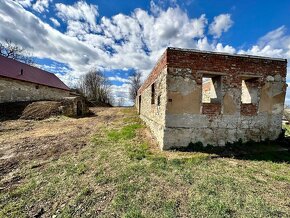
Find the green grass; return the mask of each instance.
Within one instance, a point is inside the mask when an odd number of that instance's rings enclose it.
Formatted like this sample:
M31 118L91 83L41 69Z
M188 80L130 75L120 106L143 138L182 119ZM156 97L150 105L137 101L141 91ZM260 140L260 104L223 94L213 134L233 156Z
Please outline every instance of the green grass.
M290 137L290 125L283 125L283 127L285 130L285 135L289 137Z
M43 207L45 216L72 217L139 217L290 217L290 211L290 178L289 163L285 162L268 160L266 156L254 161L250 158L242 160L231 158L211 158L210 154L203 153L159 152L150 149L150 145L139 137L144 126L131 109L119 112L125 114L125 118L121 116L108 126L104 125L93 137L90 144L77 153L67 153L56 160L49 161L43 168L33 168L36 162L23 166L20 174L24 179L22 183L14 189L0 192L0 217L22 217L33 216Z
M133 123L135 124L131 124L124 127L119 130L110 130L108 133L108 139L112 140L113 141L125 140L129 140L135 137L136 135L136 130L142 127L142 125L138 123Z

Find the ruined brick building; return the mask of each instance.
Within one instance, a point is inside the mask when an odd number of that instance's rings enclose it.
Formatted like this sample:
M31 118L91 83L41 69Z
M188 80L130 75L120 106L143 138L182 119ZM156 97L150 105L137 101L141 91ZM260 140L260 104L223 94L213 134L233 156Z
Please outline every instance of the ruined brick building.
M260 141L267 139L273 140L277 138L281 132L281 123L287 86L286 81L286 73L287 63L286 59L269 58L245 55L236 55L175 48L168 48L161 57L151 73L138 92L136 103L140 116L150 128L162 149L169 149L173 147L188 146L189 143L201 142L205 145L209 144L222 146L229 142L234 142L240 139L244 142L251 140Z

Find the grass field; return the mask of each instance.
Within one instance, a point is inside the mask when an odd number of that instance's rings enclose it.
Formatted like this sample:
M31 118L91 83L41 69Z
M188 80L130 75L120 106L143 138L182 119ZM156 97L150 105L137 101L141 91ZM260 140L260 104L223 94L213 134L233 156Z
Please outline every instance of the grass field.
M285 135L289 137L290 137L290 125L284 125L283 127L285 130Z
M32 122L28 130L17 129L18 135L13 137L15 129L11 126L21 126L21 123L6 122L0 133L0 147L6 145L6 150L0 150L2 164L0 169L4 169L8 162L4 165L13 152L8 153L7 142L13 139L15 144L27 143L34 147L29 154L25 156L27 149L23 150L23 155L17 156L18 164L1 174L0 193L0 217L97 217L239 217L290 217L290 153L286 151L275 152L270 149L265 153L246 156L242 158L225 158L212 154L192 152L160 152L149 132L132 109L111 108L97 111L95 117L78 119L73 119L61 117L53 120L40 123ZM52 132L48 141L43 140L47 137L46 124ZM24 141L31 135L36 139L32 142ZM61 150L59 146L66 147L72 144L75 145ZM46 147L46 152L36 152ZM23 128L27 128L27 124L23 124ZM50 151L52 145L54 152ZM65 130L64 126L71 130Z

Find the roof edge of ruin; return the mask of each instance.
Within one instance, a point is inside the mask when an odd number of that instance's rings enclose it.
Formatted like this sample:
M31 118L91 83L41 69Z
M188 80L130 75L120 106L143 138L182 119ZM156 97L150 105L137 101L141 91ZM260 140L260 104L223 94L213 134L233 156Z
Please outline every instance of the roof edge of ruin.
M233 54L225 52L221 52L209 51L194 49L181 48L175 47L169 47L165 50L174 50L188 52L200 53L209 54L223 55L230 56L238 57L249 58L257 59L272 60L286 62L287 64L287 59L283 58L276 58L261 56L254 55L240 54Z

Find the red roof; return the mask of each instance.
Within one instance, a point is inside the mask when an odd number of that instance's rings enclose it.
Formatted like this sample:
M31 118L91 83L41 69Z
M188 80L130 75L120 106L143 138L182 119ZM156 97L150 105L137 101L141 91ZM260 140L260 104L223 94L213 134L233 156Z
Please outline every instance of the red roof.
M64 90L70 90L56 75L40 69L20 62L0 55L0 77L4 77L22 81L38 84L47 86Z

